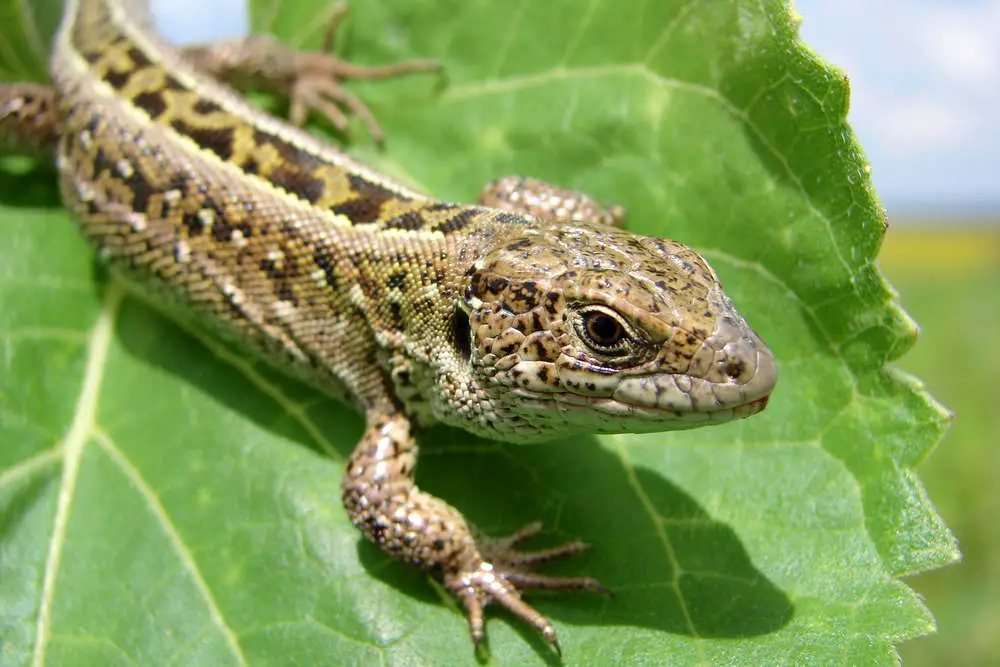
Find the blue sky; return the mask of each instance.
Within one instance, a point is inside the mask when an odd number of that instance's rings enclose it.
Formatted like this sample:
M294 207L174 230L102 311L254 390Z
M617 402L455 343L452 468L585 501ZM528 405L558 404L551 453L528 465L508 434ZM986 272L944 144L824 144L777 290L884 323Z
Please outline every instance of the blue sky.
M872 163L876 186L889 210L918 211L925 204L1000 211L1000 0L797 0L796 9L803 16L801 35L815 51L844 70L852 81L852 103L849 119Z
M849 119L871 161L876 186L890 213L919 213L928 209L1000 212L1000 0L795 0L795 10L802 16L801 35L815 51L844 70L852 81L852 103ZM243 33L247 20L244 0L152 0L161 30L173 41L194 42Z

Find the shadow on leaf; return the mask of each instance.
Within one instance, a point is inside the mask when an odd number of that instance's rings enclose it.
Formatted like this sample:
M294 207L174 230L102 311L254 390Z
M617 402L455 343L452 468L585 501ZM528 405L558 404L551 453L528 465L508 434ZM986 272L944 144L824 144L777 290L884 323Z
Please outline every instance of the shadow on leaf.
M476 439L455 429L433 428L422 441L424 450L417 479L423 489L456 505L487 535L505 535L538 518L546 524L542 536L524 548L544 547L579 538L593 545L584 555L546 567L547 574L594 576L616 593L614 598L587 594L541 594L530 597L534 606L554 620L581 625L637 626L692 636L738 638L772 633L784 627L794 615L790 599L755 569L733 528L712 519L688 494L658 474L638 467L631 478L619 458L593 436L530 446L504 445ZM372 575L402 589L411 588L401 580L410 575L405 568L384 568L384 557L374 547L360 549L361 560ZM639 496L640 490L654 509L655 517L649 515ZM512 623L507 614L494 613Z
M167 317L138 299L130 298L125 301L117 321L116 333L124 348L135 357L170 374L178 376L259 426L275 434L302 444L319 453L345 460L362 434L363 422L361 416L340 403L325 397L315 390L270 368L266 363L255 361L237 348L234 354L269 387L268 393L253 384L243 371L213 354L213 349L228 351L235 349L210 334L193 335L178 328ZM302 421L290 414L286 405L304 406L309 420L332 447L331 453L307 431ZM281 404L274 397L281 396ZM213 348L209 350L203 340Z
M34 208L45 209L52 208L54 202L58 202L60 198L57 181L49 175L47 165L38 163L28 158L19 156L4 157L0 162L0 201L3 205L18 208Z

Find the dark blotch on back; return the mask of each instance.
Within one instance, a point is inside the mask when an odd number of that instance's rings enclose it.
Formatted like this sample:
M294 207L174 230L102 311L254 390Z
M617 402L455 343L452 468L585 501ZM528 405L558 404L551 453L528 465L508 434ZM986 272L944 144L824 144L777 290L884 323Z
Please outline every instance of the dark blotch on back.
M319 159L306 151L300 149L278 137L266 133L260 130L255 130L253 140L262 146L267 145L273 146L280 157L282 164L270 172L267 177L275 186L313 205L322 197L324 190L323 182L312 175L324 164ZM256 164L243 166L245 173L255 174L258 168Z
M204 224L198 213L185 213L182 218L182 224L188 229L188 236L193 237L201 235L204 231Z
M128 51L128 56L132 61L136 69L145 68L153 64L153 62L147 57L145 53L135 46L132 46Z
M189 89L185 86L176 78L172 76L164 76L163 88L169 90L188 91Z
M401 289L405 286L406 278L406 274L403 270L390 275L387 280L387 286L391 288Z
M335 213L346 217L354 224L369 224L375 222L379 217L381 213L381 207L384 200L380 201L366 198L355 198L334 206L330 209Z
M445 234L449 234L460 230L464 228L474 220L478 210L470 208L465 208L456 215L435 226L432 230Z
M335 270L334 261L329 250L325 245L317 244L313 253L313 262L323 271L327 285L334 288L337 286L337 275Z
M390 200L401 198L393 192L356 174L349 174L349 180L351 188L355 196L351 199L331 207L333 212L347 217L354 223L371 223L376 221L381 214L381 209L384 203Z
M409 211L388 221L384 227L388 229L415 230L422 228L424 221L423 217L418 213L414 211Z
M314 204L321 198L325 190L323 182L293 165L282 165L271 171L268 178L274 185L303 200Z
M175 120L170 123L177 132L192 139L198 146L213 153L223 160L228 161L232 154L233 142L233 130L229 128L201 128L193 126L181 120Z
M194 111L203 115L207 115L223 111L222 107L207 98L199 98L193 106Z
M234 226L223 214L222 208L211 198L206 197L203 202L202 209L213 209L215 212L211 228L211 236L217 241L224 244L232 241Z
M161 91L145 91L136 95L132 100L133 104L147 113L151 119L156 120L166 110L167 106Z
M280 281L278 284L275 294L279 300L289 302L297 306L297 300L295 296L293 287L288 281Z
M126 70L122 71L114 70L109 70L104 77L105 82L113 88L119 90L125 86L134 72L134 70Z

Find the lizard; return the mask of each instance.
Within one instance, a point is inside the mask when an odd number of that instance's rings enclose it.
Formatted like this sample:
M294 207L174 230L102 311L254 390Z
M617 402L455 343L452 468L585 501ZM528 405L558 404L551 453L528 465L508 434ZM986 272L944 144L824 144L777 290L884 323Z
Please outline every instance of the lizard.
M178 50L155 34L145 3L134 0L67 0L50 58L50 84L0 84L0 142L6 149L53 156L63 201L112 273L169 313L195 322L362 412L366 426L341 478L341 500L354 526L384 552L438 579L463 607L474 646L484 643L484 608L495 603L534 628L559 652L556 627L521 596L534 589L604 591L597 579L540 574L534 567L579 552L587 545L576 541L533 552L517 548L541 529L537 522L503 539L482 535L454 506L417 488L418 435L437 421L489 439L530 442L576 434L654 432L716 424L762 412L777 381L774 354L735 308L706 259L680 242L628 233L621 207L602 207L588 195L531 178L504 177L487 186L476 205L437 200L387 178L299 127L316 110L343 131L349 112L359 116L377 141L383 135L372 113L341 81L436 69L430 60L367 68L341 60L328 50L300 53L262 35ZM256 84L290 98L290 121L266 114L240 95ZM327 48L342 12L338 11L328 33Z

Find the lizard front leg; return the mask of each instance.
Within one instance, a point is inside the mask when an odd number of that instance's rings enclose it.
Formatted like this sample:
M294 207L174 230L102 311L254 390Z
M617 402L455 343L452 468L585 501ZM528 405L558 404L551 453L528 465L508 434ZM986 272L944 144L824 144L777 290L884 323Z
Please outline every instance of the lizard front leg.
M622 206L615 204L603 205L584 192L559 186L534 178L511 175L496 179L483 187L478 198L478 203L485 206L504 209L558 222L581 221L594 222L620 228L625 228L626 212Z
M51 86L33 83L0 84L0 148L4 153L8 152L36 156L51 155L59 137L60 129L60 122L56 108L55 91Z
M368 411L366 432L350 458L342 484L343 503L354 525L384 552L436 576L450 593L460 600L467 614L471 636L475 644L481 644L484 637L484 608L495 602L532 626L558 650L556 631L551 622L522 600L520 592L529 589L549 589L606 591L595 579L584 577L555 577L530 572L533 566L580 552L587 546L581 542L571 542L538 552L520 552L516 550L518 544L539 531L540 524L532 524L506 538L492 539L479 535L458 510L438 498L419 490L413 480L418 448L409 421L403 413L393 409Z

